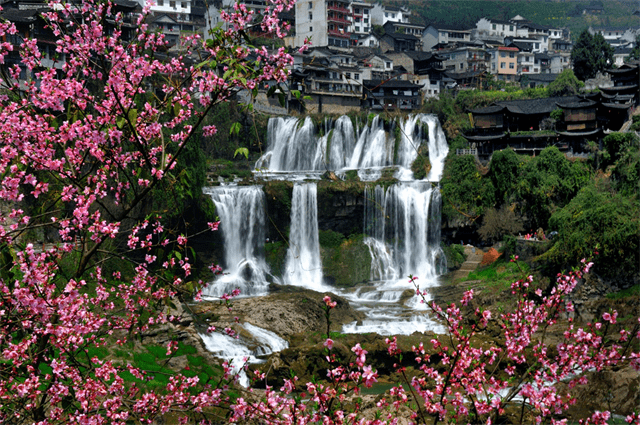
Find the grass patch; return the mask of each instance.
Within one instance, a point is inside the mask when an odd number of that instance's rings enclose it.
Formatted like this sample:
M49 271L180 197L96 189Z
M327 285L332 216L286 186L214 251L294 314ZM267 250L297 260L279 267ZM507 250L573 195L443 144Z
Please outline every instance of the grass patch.
M606 294L606 298L614 300L626 298L631 297L637 298L640 294L640 285L636 285L616 292Z
M505 290L509 288L513 282L520 278L529 271L530 267L525 263L520 263L516 264L508 260L500 259L487 267L480 267L476 270L469 273L467 280L481 280L486 287L493 287L500 290Z

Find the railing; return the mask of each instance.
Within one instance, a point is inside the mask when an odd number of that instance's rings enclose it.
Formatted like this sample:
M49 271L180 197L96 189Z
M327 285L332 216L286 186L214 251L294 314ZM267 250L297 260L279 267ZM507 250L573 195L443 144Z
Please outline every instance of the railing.
M350 37L350 33L348 31L342 30L327 30L328 34L331 35L340 37L344 37L348 38Z
M349 24L353 23L351 21L345 18L342 18L333 16L329 16L327 19L328 22L337 22L342 23Z
M345 13L350 13L349 9L345 8L346 7L337 6L333 5L335 6L329 6L328 5L327 10L332 11L337 11Z
M456 155L472 155L477 156L477 149L456 149Z

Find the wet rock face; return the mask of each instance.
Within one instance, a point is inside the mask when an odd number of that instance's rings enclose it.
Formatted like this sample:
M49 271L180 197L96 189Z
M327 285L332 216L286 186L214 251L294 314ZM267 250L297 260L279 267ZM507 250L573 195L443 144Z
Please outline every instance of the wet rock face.
M588 413L596 411L610 411L616 414L625 416L632 413L640 407L640 375L629 365L614 369L597 372L590 372L586 374L588 381L588 385L578 386L568 391L577 399L575 403L566 413L568 418L577 420L585 417ZM561 384L560 387L566 387L566 384Z
M333 230L347 236L351 234L362 233L364 212L364 205L363 192L350 190L349 191L333 190L329 188L323 191L320 185L318 192L318 226L320 230Z

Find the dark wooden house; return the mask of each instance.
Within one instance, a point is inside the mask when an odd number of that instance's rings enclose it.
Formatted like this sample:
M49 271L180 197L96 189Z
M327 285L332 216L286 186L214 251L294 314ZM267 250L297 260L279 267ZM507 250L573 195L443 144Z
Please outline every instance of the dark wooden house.
M422 85L415 84L411 82L397 79L385 80L364 80L364 92L363 96L364 102L364 106L376 110L398 109L405 110L414 110L420 108L422 97L420 91Z

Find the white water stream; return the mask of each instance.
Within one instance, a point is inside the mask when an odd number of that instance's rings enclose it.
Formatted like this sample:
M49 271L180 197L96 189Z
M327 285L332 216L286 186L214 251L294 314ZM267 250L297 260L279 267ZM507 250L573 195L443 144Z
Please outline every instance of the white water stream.
M241 337L236 338L218 332L214 332L200 335L207 349L214 354L219 357L229 361L234 372L238 375L239 383L245 387L249 387L249 380L244 370L245 364L254 363L263 363L263 358L271 354L286 349L288 345L287 341L270 331L247 323L240 325L251 336L247 338Z

